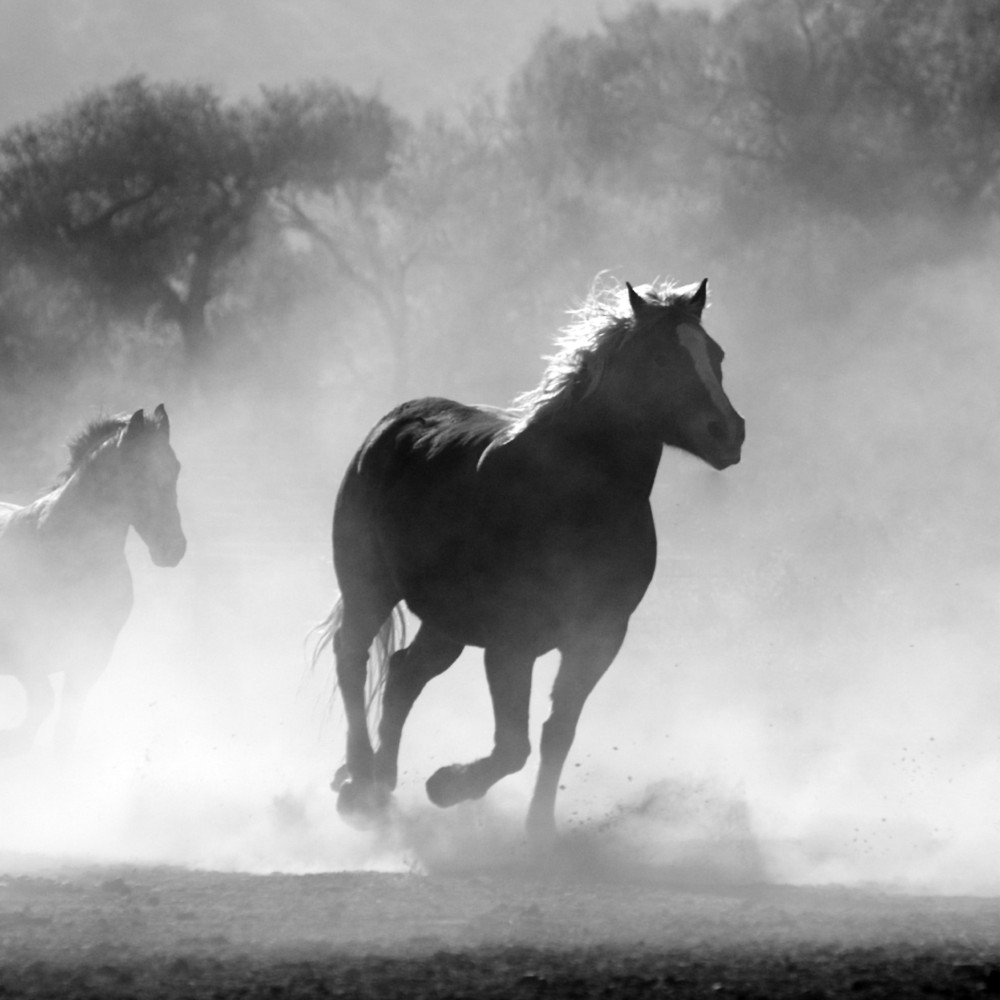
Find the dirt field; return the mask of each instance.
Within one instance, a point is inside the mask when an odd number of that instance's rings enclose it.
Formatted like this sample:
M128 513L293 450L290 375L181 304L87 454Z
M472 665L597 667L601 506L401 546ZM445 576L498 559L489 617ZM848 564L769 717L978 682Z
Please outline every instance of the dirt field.
M542 868L449 876L355 872L305 876L220 874L161 868L70 868L0 877L0 997L178 998L183 997L639 997L955 997L1000 994L1000 900L914 898L859 891L752 886L710 890L659 881L588 879Z

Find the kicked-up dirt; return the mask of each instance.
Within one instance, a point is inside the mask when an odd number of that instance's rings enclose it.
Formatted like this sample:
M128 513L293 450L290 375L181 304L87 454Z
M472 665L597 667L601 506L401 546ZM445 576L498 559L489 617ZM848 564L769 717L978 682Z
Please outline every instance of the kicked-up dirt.
M903 897L858 890L784 888L758 884L709 889L636 873L624 879L537 864L515 870L439 875L350 872L301 876L228 874L167 868L115 867L61 868L0 876L0 998L75 998L378 997L696 997L739 998L978 997L1000 993L1000 899Z

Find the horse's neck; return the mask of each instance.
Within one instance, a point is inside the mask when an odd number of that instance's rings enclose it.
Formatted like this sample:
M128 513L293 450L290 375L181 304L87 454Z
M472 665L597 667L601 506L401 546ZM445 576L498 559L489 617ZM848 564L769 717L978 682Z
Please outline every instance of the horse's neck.
M618 491L647 499L651 493L662 453L662 443L636 426L617 419L596 399L589 397L548 416L522 433L522 445L555 455L561 454L569 461L586 462Z
M91 553L95 557L122 552L129 525L127 510L121 500L104 480L108 471L96 464L102 460L98 457L93 460L93 464L76 470L65 483L58 487L40 501L39 521L40 531L51 539L71 541L77 549Z

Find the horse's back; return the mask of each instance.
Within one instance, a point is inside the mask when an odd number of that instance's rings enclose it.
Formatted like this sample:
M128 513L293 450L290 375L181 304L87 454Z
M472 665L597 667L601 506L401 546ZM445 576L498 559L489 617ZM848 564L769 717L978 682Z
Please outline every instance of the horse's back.
M364 474L397 462L410 466L415 462L438 460L478 460L484 450L509 426L513 419L508 412L497 408L464 404L449 399L430 397L406 402L388 413L372 430L361 447L352 468Z
M334 562L342 593L347 597L355 587L379 586L386 593L390 587L389 579L398 577L397 567L388 564L402 559L408 565L446 556L461 512L469 508L477 464L483 452L509 424L511 418L502 410L466 405L440 397L413 400L396 407L373 427L349 465L338 492L333 521ZM395 601L404 596L396 582Z
M447 497L456 498L473 487L476 469L483 452L511 422L511 417L503 410L468 405L441 398L425 398L401 404L375 425L354 457L342 482L335 509L334 532L338 534L338 523L352 522L352 532L359 521L384 520L394 505L401 504L408 508L410 521L418 521L418 510L426 503L438 505Z

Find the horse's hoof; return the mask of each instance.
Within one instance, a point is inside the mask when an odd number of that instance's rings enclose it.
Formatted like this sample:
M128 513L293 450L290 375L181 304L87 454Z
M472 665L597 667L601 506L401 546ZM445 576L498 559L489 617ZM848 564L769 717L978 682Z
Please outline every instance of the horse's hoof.
M330 784L330 788L335 792L339 793L341 789L351 776L346 763L339 766Z
M391 798L390 790L381 785L347 780L342 783L338 793L337 809L339 814L352 825L364 829L380 825L386 819Z
M452 806L469 798L463 779L465 769L459 765L452 765L440 768L427 780L425 786L428 797L433 804L443 808Z

